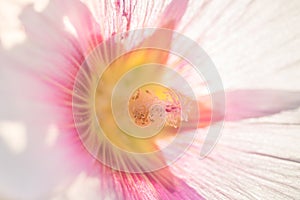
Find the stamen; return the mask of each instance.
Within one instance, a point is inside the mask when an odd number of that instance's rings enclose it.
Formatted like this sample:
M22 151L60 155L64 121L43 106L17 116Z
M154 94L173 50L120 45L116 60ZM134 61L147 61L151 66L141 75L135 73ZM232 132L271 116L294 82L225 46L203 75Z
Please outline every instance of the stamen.
M176 94L171 90L163 86L155 84L150 84L152 85L147 85L140 88L133 93L129 101L129 113L131 117L135 124L142 127L149 126L151 123L156 124L161 124L157 122L166 122L164 124L172 127L177 128L180 122L181 118L181 109L179 100Z

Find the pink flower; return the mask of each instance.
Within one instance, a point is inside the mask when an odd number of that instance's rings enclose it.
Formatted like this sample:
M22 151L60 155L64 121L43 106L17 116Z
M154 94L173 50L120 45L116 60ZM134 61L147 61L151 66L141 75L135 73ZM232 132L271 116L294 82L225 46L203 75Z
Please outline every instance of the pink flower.
M0 76L1 83L0 142L1 169L0 174L0 197L6 199L294 199L300 196L299 171L299 109L300 104L299 79L299 25L295 23L299 18L298 10L300 5L297 1L282 2L260 1L208 1L202 2L194 0L140 1L50 0L46 7L37 12L32 5L24 6L19 18L22 26L18 32L24 40L12 46L7 33L8 25L0 26L2 44L0 57L1 61ZM8 10L10 3L3 3ZM204 48L207 54L200 47Z

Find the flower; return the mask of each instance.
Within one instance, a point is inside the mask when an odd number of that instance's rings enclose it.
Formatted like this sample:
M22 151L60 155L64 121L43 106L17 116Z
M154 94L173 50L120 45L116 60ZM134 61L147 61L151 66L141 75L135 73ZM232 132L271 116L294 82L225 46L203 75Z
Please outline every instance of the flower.
M298 133L300 96L298 85L299 44L298 37L299 26L292 24L300 17L297 11L300 5L297 1L279 2L189 1L185 0L159 1L108 1L50 0L48 5L41 11L36 11L33 6L26 6L19 16L27 37L23 42L8 49L1 47L1 91L3 95L1 108L0 129L3 166L1 170L0 191L1 198L30 199L176 199L247 199L260 198L291 199L299 197L299 166ZM195 50L196 46L189 45L187 36L202 46L213 61L222 79L226 97L226 116L223 109L223 91L203 91L213 82L218 82L217 76L204 77L205 81L201 81L188 62L189 58L202 58L208 66L212 66L209 58ZM144 85L133 91L129 89L146 80L171 84L175 88L167 88L164 84ZM224 119L225 122L219 142L215 145L218 135L210 134L209 130L220 125ZM158 136L141 139L148 132L160 127L165 119L166 125ZM122 97L130 96L128 104L129 115L122 115L124 106ZM189 87L184 87L186 80L198 96L194 98L184 93L189 91ZM183 59L175 56L171 50L182 50ZM134 131L129 119L145 131ZM170 65L173 71L165 71L161 65ZM189 128L189 131L177 132L178 127ZM207 157L199 159L201 147ZM198 128L195 140L193 128ZM126 130L130 133L143 135L125 135ZM134 156L143 153L151 156ZM151 62L151 67L141 68ZM148 47L160 47L160 51ZM173 143L172 148L163 148ZM209 67L208 73L215 70Z

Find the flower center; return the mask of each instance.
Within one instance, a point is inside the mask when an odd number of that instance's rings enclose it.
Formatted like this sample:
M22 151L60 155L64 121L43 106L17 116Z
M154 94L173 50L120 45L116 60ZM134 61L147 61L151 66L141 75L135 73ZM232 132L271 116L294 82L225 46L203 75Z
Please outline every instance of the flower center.
M175 92L159 84L148 84L141 87L134 91L129 100L128 104L128 108L129 114L133 122L137 125L141 127L145 127L154 124L158 126L162 126L165 122L167 126L168 125L176 128L180 122L180 103L178 97Z

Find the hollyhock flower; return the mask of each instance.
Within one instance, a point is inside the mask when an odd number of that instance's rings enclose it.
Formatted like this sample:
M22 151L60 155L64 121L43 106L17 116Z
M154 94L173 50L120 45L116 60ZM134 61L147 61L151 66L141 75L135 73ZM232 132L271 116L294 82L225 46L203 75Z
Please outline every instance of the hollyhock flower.
M300 5L298 1L198 1L194 0L142 1L51 0L43 4L33 4L20 7L7 1L1 2L4 16L19 9L19 24L13 27L14 15L1 23L1 70L0 154L1 158L0 177L0 199L295 199L300 196L299 169L299 108L300 104L299 71L299 11Z

